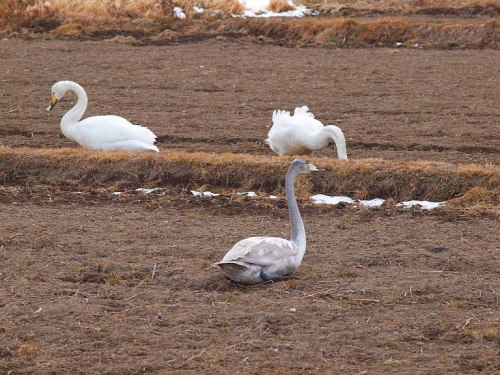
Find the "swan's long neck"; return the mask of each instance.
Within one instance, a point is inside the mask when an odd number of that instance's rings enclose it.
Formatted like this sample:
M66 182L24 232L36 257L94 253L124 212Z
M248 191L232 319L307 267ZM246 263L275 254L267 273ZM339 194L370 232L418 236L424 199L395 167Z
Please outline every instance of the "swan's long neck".
M88 101L86 93L83 88L79 85L73 82L67 82L66 85L68 91L73 91L77 96L77 102L74 107L70 110L62 117L61 122L61 130L64 135L71 139L73 138L67 133L71 130L69 129L71 125L78 122L82 117L86 110Z
M347 160L347 148L345 143L345 139L344 135L338 126L332 125L327 125L318 133L317 137L318 137L324 142L325 140L327 145L330 139L333 139L337 148L337 154L340 159Z
M321 150L327 146L329 141L332 140L334 141L337 149L339 159L347 160L346 143L345 138L341 129L334 125L329 125L322 128L319 132L304 139L303 142L305 142L309 150L317 151Z
M332 125L328 125L323 129L326 133L330 134L331 140L332 138L335 143L336 148L337 146L337 153L339 157L339 159L342 159L347 160L347 150L345 142L345 138L344 135L338 126Z
M298 246L302 253L304 253L306 248L306 235L304 226L299 210L295 194L294 184L297 174L293 170L289 170L285 178L286 194L289 212L289 216L291 227L291 242L295 243Z

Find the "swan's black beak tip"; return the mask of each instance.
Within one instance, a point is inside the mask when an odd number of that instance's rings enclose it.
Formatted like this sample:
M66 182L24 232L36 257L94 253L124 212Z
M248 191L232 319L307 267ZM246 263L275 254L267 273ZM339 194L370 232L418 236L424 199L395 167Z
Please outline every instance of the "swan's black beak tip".
M49 106L47 107L47 111L51 111L54 107L57 104L58 100L54 94L51 97L51 102Z
M325 170L323 168L319 168L314 165L310 163L309 164L308 163L309 167L309 168L311 172L321 172Z

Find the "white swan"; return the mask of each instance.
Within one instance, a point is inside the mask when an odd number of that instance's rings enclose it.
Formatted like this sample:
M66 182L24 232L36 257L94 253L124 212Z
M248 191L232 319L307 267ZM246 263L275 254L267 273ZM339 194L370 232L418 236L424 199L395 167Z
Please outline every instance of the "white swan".
M340 128L334 125L323 126L321 122L315 119L313 114L309 112L308 106L296 107L292 117L289 111L284 111L278 110L273 112L273 125L268 133L268 137L265 141L270 145L270 148L281 156L286 155L298 155L305 154L320 150L326 147L331 139L335 142L339 159L347 160L346 144L344 136Z
M76 105L62 117L60 126L64 136L86 148L94 150L123 150L132 152L139 151L159 151L158 147L154 145L157 136L148 128L133 124L121 117L112 115L98 116L89 117L80 121L87 107L88 99L85 91L81 85L71 81L59 81L52 86L51 104L47 109L49 112L68 91L72 91L76 93L78 99Z
M304 225L301 218L295 195L294 182L298 175L319 171L321 170L303 159L295 159L291 164L285 179L286 192L291 228L291 240L274 237L251 237L240 241L233 246L220 262L214 264L225 271L229 279L237 283L249 285L256 284L286 276L299 267L306 249L306 235Z

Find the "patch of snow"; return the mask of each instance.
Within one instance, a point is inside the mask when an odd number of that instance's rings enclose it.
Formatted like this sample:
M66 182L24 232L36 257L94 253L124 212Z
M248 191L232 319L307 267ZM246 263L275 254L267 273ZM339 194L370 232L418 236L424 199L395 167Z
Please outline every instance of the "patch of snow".
M354 202L351 198L344 196L329 196L322 194L318 194L311 197L313 200L315 204L330 204L334 205L339 203L341 202L350 203L354 203Z
M305 6L301 5L297 6L294 5L292 0L288 0L288 4L294 7L295 9L289 11L278 13L270 11L267 9L269 5L269 0L240 0L240 3L247 8L241 16L235 14L234 17L247 17L258 18L281 17L302 17L306 15L316 15L319 13L310 10Z
M257 194L254 192L239 192L236 194L241 195L245 195L249 197L257 197Z
M355 203L357 202L348 197L342 196L330 196L319 194L311 197L315 204L329 204L333 205L337 204L341 202L350 203ZM422 207L422 209L429 210L445 205L446 202L438 202L420 201L414 200L396 204L396 206L403 206L408 208L413 206L418 205ZM384 199L376 198L371 200L357 200L361 205L371 207L381 206L385 201Z
M422 209L429 210L445 205L446 202L437 202L421 201L414 200L410 201L402 202L395 205L398 206L405 206L403 207L409 208L416 205L421 205Z
M220 194L213 193L208 191L203 192L203 193L192 190L191 189L191 194L192 192L193 196L203 196L201 195L208 197L219 196Z
M137 188L136 191L141 191L146 194L149 194L155 191L160 190L165 190L165 188L154 188L150 189L144 188Z
M384 199L378 198L374 198L376 199L368 200L358 200L359 203L364 206L372 207L381 206L385 201Z
M174 11L176 17L180 19L184 19L186 18L186 14L183 12L182 8L178 7L174 7L173 9L173 13Z

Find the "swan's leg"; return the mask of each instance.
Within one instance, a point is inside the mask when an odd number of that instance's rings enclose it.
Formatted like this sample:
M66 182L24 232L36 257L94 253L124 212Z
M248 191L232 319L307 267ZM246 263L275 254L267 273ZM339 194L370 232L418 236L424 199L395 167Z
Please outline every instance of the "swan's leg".
M260 273L260 277L265 281L268 281L276 279L276 277L280 277L277 275L273 275L275 276L265 273L263 269Z
M264 281L268 281L275 280L273 281L283 280L294 279L298 279L300 278L296 276L291 273L284 275L274 275L265 273L263 269L260 274L260 276Z
M296 276L291 273L284 275L273 275L265 273L262 269L260 276L264 281L282 281L292 279L298 279L300 278Z

